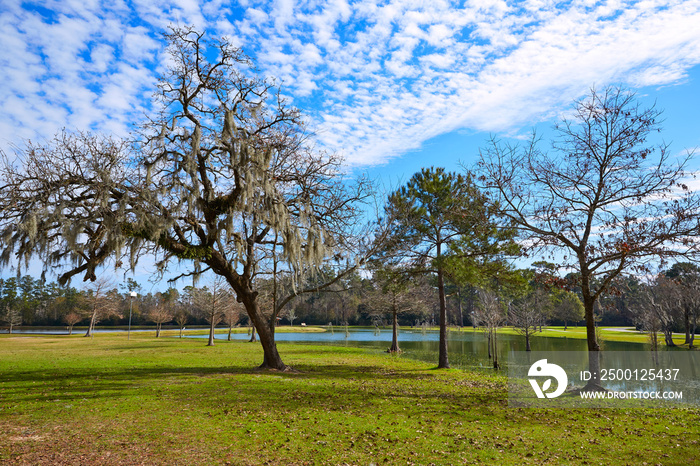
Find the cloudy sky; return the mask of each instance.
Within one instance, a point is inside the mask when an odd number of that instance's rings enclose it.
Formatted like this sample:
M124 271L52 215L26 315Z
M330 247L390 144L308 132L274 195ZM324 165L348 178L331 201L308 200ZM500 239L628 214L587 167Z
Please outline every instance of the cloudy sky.
M289 99L306 113L321 146L342 153L353 168L407 179L418 167L431 164L456 167L459 160L470 162L489 133L516 138L534 127L548 126L591 88L620 83L634 88L641 98L664 108L668 133L676 150L700 146L700 26L700 1L592 1L411 0L309 1L81 0L33 1L3 0L0 5L0 149L7 151L24 139L46 139L62 127L124 134L146 113L165 49L161 35L169 25L193 25L214 35L225 35L255 59L262 74L278 79Z
M4 0L0 9L0 84L3 96L0 105L0 146L5 149L22 138L44 138L62 127L94 129L122 134L145 113L165 47L160 35L170 24L194 25L215 35L225 35L255 58L262 73L278 79L289 98L307 113L321 145L344 154L352 166L390 165L396 170L402 157L417 151L428 155L434 142L457 135L517 134L522 130L557 117L571 102L592 87L620 82L651 95L668 86L683 86L687 92L698 91L693 75L700 58L700 1L517 1L477 0L462 2L436 1L274 1L114 0L110 1L68 0L35 2ZM673 103L665 106L667 117L674 116Z

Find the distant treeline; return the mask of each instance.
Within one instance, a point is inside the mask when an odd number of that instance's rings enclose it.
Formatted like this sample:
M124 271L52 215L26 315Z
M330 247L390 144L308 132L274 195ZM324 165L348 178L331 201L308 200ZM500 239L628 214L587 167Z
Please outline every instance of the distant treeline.
M229 326L249 325L248 316L225 285L213 283L199 288L188 286L181 292L173 288L160 292L143 294L138 283L131 278L117 287L93 286L83 290L41 281L30 276L0 279L0 318L5 326L64 326L83 325L122 326L128 324L130 309L132 325L177 324L182 328L186 325L225 324ZM393 308L397 309L399 324L406 326L436 325L438 321L437 290L430 276L415 278L405 288L393 293L382 287L379 279L363 277L355 272L324 292L303 294L288 304L277 324L283 325L304 323L308 325L390 325ZM596 311L598 326L632 326L669 335L673 332L694 333L697 311L693 304L700 301L700 270L691 263L679 263L660 274L650 283L644 283L632 276L624 276L598 304ZM576 289L567 285L576 281L574 276L560 278L553 275L547 263L539 262L531 269L518 271L522 279L519 292L504 289L500 300L514 304L504 310L503 324L518 326L517 304L529 300L535 302L535 322L539 325L575 325L583 320L583 311ZM480 325L480 297L477 288L447 283L448 324L455 326ZM272 287L272 282L262 285L262 305L268 304L271 298L264 293ZM284 280L279 280L276 287L284 286Z
M375 280L353 274L328 291L300 296L290 304L279 323L284 324L304 322L309 325L390 325L390 315L386 293L381 290ZM81 317L75 325L88 325L91 316L90 303L94 296L94 289L81 290L71 286L60 286L53 282L47 283L29 276L0 279L0 307L4 324L8 324L8 309L20 316L13 325L34 326L66 326L66 317L73 313ZM208 288L185 287L183 293L171 288L165 292L141 294L139 284L130 278L126 283L103 292L111 297L111 311L98 320L101 326L127 326L130 306L132 311L132 325L153 325L152 312L161 302L171 307L173 316L177 311L188 313L188 325L206 325L209 319L197 311L193 296L196 291ZM615 294L606 296L598 308L599 325L638 325L635 309L644 298L643 293L644 288L636 278L629 276L619 283ZM404 293L403 304L399 314L399 323L404 326L437 325L438 312L435 286L428 277L413 282ZM478 305L478 293L474 287L447 284L449 324L457 326L469 326L474 324L474 313ZM583 318L580 314L564 315L557 305L561 292L542 278L542 272L535 269L522 272L529 276L530 288L548 289L547 300L540 305L545 322L556 325L575 324ZM248 318L241 309L236 324L248 326ZM683 330L683 318L672 319L675 331ZM131 299L129 290L137 290L137 296Z

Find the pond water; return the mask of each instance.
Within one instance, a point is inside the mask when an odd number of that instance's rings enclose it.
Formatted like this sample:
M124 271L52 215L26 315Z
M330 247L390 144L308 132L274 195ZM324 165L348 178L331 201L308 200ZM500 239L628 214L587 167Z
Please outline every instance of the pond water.
M12 332L14 334L32 334L55 335L68 335L69 331L67 327L22 327L20 328L14 328ZM128 332L126 328L116 328L98 328L94 329L94 333ZM74 327L72 335L86 334L87 327ZM155 332L155 328L141 329L142 328L136 329L132 328L130 332ZM8 333L7 328L1 333ZM167 330L164 326L162 330Z
M587 368L586 340L567 338L531 337L532 352L548 352L544 356L525 352L525 340L523 336L498 334L497 340L499 360L505 374L513 372L513 376L528 369L535 360L548 357L553 353L568 353L565 357L573 359L568 371L578 367L573 373ZM286 331L276 333L276 341L304 344L362 347L376 353L386 352L391 343L392 335L390 328L352 328L347 331L342 327L334 327L321 332L307 331ZM448 331L448 347L450 366L456 368L493 371L491 361L488 356L487 338L483 331L470 328ZM399 344L403 352L401 356L436 364L438 356L439 333L435 330L417 329L402 329L399 335ZM646 367L651 357L649 345L639 343L609 342L602 342L607 366L622 368ZM678 367L686 382L684 388L685 399L700 400L700 352L663 348L664 357L674 356L674 363L663 367ZM21 333L64 334L68 331L64 327L44 328L27 328L14 331ZM251 337L245 333L233 333L232 340L247 340ZM95 332L126 332L123 328L102 328ZM220 327L215 339L225 340L229 334ZM208 339L208 334L187 335L187 338ZM631 385L624 384L607 387L618 389L631 389ZM154 329L138 328L131 332L154 332ZM84 334L84 329L74 329L74 334Z
M499 359L505 375L511 372L514 377L518 376L539 358L545 358L554 353L567 352L565 359L572 359L566 368L572 374L588 368L587 344L585 340L569 338L531 337L531 348L533 352L548 352L544 354L526 353L524 336L499 334L497 338ZM352 328L346 332L342 327L324 332L276 332L277 342L290 342L298 344L317 344L360 347L379 353L387 351L392 339L391 329ZM450 366L454 368L494 371L488 355L487 339L483 331L469 329L448 332L448 349ZM674 350L663 347L664 351L659 355L668 361L659 367L675 367L680 369L684 394L682 402L698 403L700 399L700 354L682 349ZM653 367L649 345L640 343L602 341L605 367L621 368ZM399 337L399 345L403 352L401 356L437 364L439 337L438 331L423 331L419 329L401 330ZM644 383L618 382L606 382L606 387L615 390L634 390L643 386L645 390L662 388L662 382ZM248 340L249 334L232 334L232 339ZM216 339L227 339L227 333L216 334ZM198 335L193 338L208 338L208 335ZM673 363L669 362L668 356L674 356Z
M392 333L390 328L373 329L369 328L352 328L346 333L341 326L324 332L277 332L275 336L277 342L286 342L361 347L385 352L391 344ZM460 331L451 330L448 334L448 349L450 365L456 368L491 367L488 356L487 340L483 331L465 328ZM405 357L432 362L437 362L439 335L437 330L402 329L399 335L399 345ZM531 346L533 351L586 351L586 341L581 339L563 338L532 337ZM525 341L523 336L499 334L497 340L500 361L507 361L508 352L525 351ZM636 343L616 342L604 342L605 351L645 351L649 349L648 345ZM233 333L232 339L247 340L251 337L244 333ZM227 339L227 333L217 333L215 339ZM208 338L208 335L196 335L191 338Z

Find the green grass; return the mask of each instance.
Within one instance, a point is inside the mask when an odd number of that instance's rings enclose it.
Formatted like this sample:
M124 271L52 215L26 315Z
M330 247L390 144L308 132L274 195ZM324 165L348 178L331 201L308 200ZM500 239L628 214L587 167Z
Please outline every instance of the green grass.
M617 330L622 327L600 327L599 332L601 341L611 341L649 344L649 336L645 333L636 331L633 327L625 328L626 331ZM542 332L536 332L533 336L540 337L568 338L585 340L587 338L586 327L575 327L569 326L566 330L562 327L544 327ZM499 330L499 333L510 334L519 334L513 327L507 327ZM684 336L678 335L674 335L674 342L679 346L683 346L685 341ZM665 345L662 332L656 336L661 346Z
M99 334L93 337L0 336L0 461L9 464L312 464L644 464L700 464L698 410L676 408L661 410L537 410L508 408L504 377L498 374L454 370L438 371L432 365L356 348L279 344L282 357L298 371L289 373L263 372L253 369L262 359L259 344L218 341L213 348L198 339L154 338L150 335L133 334L128 343L123 335Z

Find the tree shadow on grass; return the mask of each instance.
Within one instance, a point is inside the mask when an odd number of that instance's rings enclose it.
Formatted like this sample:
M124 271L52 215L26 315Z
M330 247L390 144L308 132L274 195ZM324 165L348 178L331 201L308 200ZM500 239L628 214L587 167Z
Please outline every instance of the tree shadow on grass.
M205 382L213 387L211 392L233 390L239 399L251 402L268 398L276 405L291 410L303 409L313 406L324 406L332 410L347 409L349 402L365 404L377 401L402 400L411 399L418 403L425 402L432 397L442 403L453 401L460 397L462 393L435 393L428 385L442 382L441 378L420 369L394 369L364 364L344 364L310 365L301 364L296 366L301 372L278 372L262 371L249 367L202 367L169 365L156 367L85 369L66 368L46 370L14 371L4 375L0 385L3 395L0 405L30 402L66 402L84 399L118 398L137 395L156 396L159 391L173 388L180 396L208 391L195 385Z

